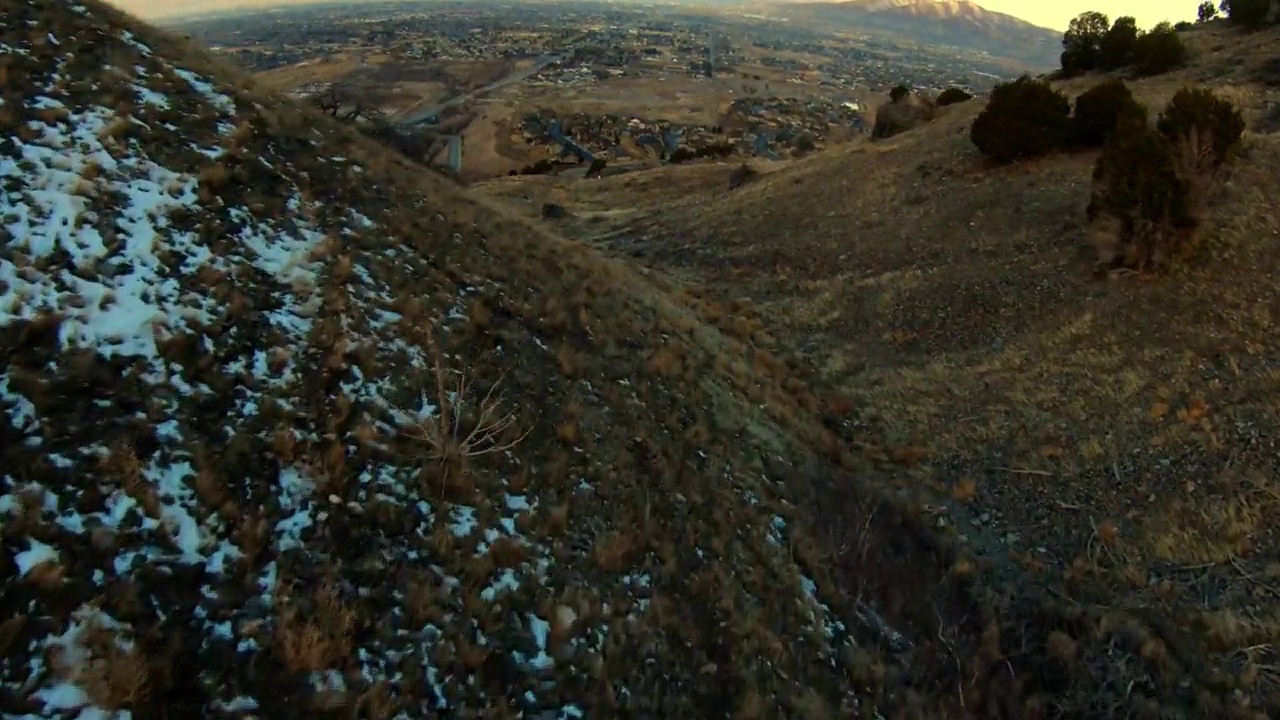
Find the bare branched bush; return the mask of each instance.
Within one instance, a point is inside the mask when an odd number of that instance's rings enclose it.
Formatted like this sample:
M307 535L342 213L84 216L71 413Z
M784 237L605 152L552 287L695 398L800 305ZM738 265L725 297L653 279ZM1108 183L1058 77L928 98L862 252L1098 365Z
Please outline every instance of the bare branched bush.
M427 458L439 472L442 493L465 472L467 463L474 458L508 451L516 447L528 436L532 428L516 431L519 415L519 406L509 403L500 390L505 374L500 375L479 397L474 385L474 378L465 370L446 370L442 356L437 351L433 368L436 402L436 410L409 432L409 436L426 444L428 449Z

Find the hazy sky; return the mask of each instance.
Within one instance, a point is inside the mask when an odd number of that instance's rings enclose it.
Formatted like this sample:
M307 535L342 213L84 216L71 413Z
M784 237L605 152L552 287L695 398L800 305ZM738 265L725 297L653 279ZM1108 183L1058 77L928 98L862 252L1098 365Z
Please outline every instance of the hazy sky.
M1044 0L977 0L977 4L990 10L1007 13L1042 26L1058 29L1065 29L1071 19L1085 11L1096 10L1105 13L1113 20L1117 17L1128 15L1135 17L1140 27L1147 28L1164 21L1194 20L1199 0L1058 0L1051 2Z
M1058 0L1051 2L1047 0L978 0L978 4L990 10L1007 13L1046 27L1064 30L1072 18L1086 10L1100 10L1113 18L1124 15L1133 15L1141 27L1149 27L1163 20L1173 21L1194 19L1198 0ZM274 5L293 4L304 0L169 0L165 3L154 0L108 0L143 18L185 13L218 10L241 5Z

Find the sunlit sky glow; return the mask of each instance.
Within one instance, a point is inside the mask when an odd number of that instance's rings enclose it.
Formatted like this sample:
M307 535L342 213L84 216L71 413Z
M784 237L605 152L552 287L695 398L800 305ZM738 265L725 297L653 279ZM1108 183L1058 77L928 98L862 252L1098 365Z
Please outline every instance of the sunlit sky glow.
M1194 19L1199 2L1195 0L1059 0L1052 2L1044 0L980 0L978 4L990 10L1010 14L1038 25L1058 29L1065 29L1071 19L1083 12L1093 10L1105 13L1113 20L1117 17L1128 15L1136 18L1140 27L1148 28L1162 21L1175 22Z
M1124 15L1133 15L1141 27L1148 27L1165 20L1173 22L1193 19L1199 0L980 0L978 4L990 10L1006 13L1045 27L1064 30L1072 18L1084 11L1097 10L1108 14L1112 19ZM306 0L170 0L164 3L153 0L114 0L115 4L143 18L229 9L238 6L254 6L302 4Z

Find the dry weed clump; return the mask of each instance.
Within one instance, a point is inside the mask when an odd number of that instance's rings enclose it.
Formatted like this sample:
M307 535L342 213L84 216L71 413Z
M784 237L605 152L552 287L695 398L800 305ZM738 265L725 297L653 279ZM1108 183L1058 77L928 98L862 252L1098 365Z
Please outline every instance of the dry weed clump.
M274 631L274 644L278 659L291 671L308 673L317 672L333 668L350 655L356 623L355 613L343 604L336 586L329 582L320 586L311 597L298 597L282 585L277 590L277 619Z
M152 691L151 671L145 654L136 642L124 642L118 637L116 629L105 626L94 619L80 631L76 642L80 647L54 646L50 651L50 664L57 674L77 684L94 704L111 711L121 711L136 707L146 702Z
M441 355L437 350L433 367L436 407L431 415L406 434L427 444L427 465L423 467L423 485L435 485L443 495L452 487L457 490L465 485L467 463L477 457L506 452L515 448L528 436L532 428L516 431L520 408L509 403L500 389L506 373L499 376L478 399L473 377L465 370L447 370Z

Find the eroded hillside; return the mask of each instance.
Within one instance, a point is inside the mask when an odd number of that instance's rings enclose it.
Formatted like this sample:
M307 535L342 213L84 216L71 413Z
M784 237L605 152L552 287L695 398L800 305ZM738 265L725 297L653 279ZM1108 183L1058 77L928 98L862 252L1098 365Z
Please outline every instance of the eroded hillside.
M496 181L479 190L520 210L550 199L568 210L558 229L638 262L703 300L702 315L725 326L746 325L756 342L772 342L809 368L809 380L852 440L879 445L885 460L900 468L887 481L930 494L938 525L989 558L1006 558L1076 611L1135 612L1147 631L1111 618L1096 637L1130 637L1125 664L1158 683L1189 674L1274 712L1280 701L1276 638L1280 638L1280 540L1272 520L1280 510L1280 470L1273 438L1280 427L1277 258L1280 137L1279 31L1244 32L1215 22L1184 33L1192 62L1175 73L1129 83L1154 116L1180 87L1206 85L1241 108L1248 123L1243 148L1221 179L1205 222L1206 248L1193 265L1173 277L1095 277L1085 212L1096 153L1063 154L1001 168L985 164L967 133L982 99L945 108L936 122L883 142L854 143L796 162L760 165L761 175L731 190L732 164L671 167L589 183L524 178ZM1105 79L1094 74L1058 85L1072 96ZM1201 703L1206 718L1227 711ZM1094 705L1101 718L1125 715Z
M945 620L961 647L977 637L970 598L951 575L949 551L837 470L858 465L811 414L817 402L777 359L708 326L624 266L462 196L455 186L306 110L267 95L195 49L95 3L9 2L0 18L0 358L0 578L0 708L8 717L723 717L831 717L903 706L905 686L926 687L951 673L927 629ZM910 657L895 629L918 625L924 633ZM840 499L825 516L812 511L836 489Z

